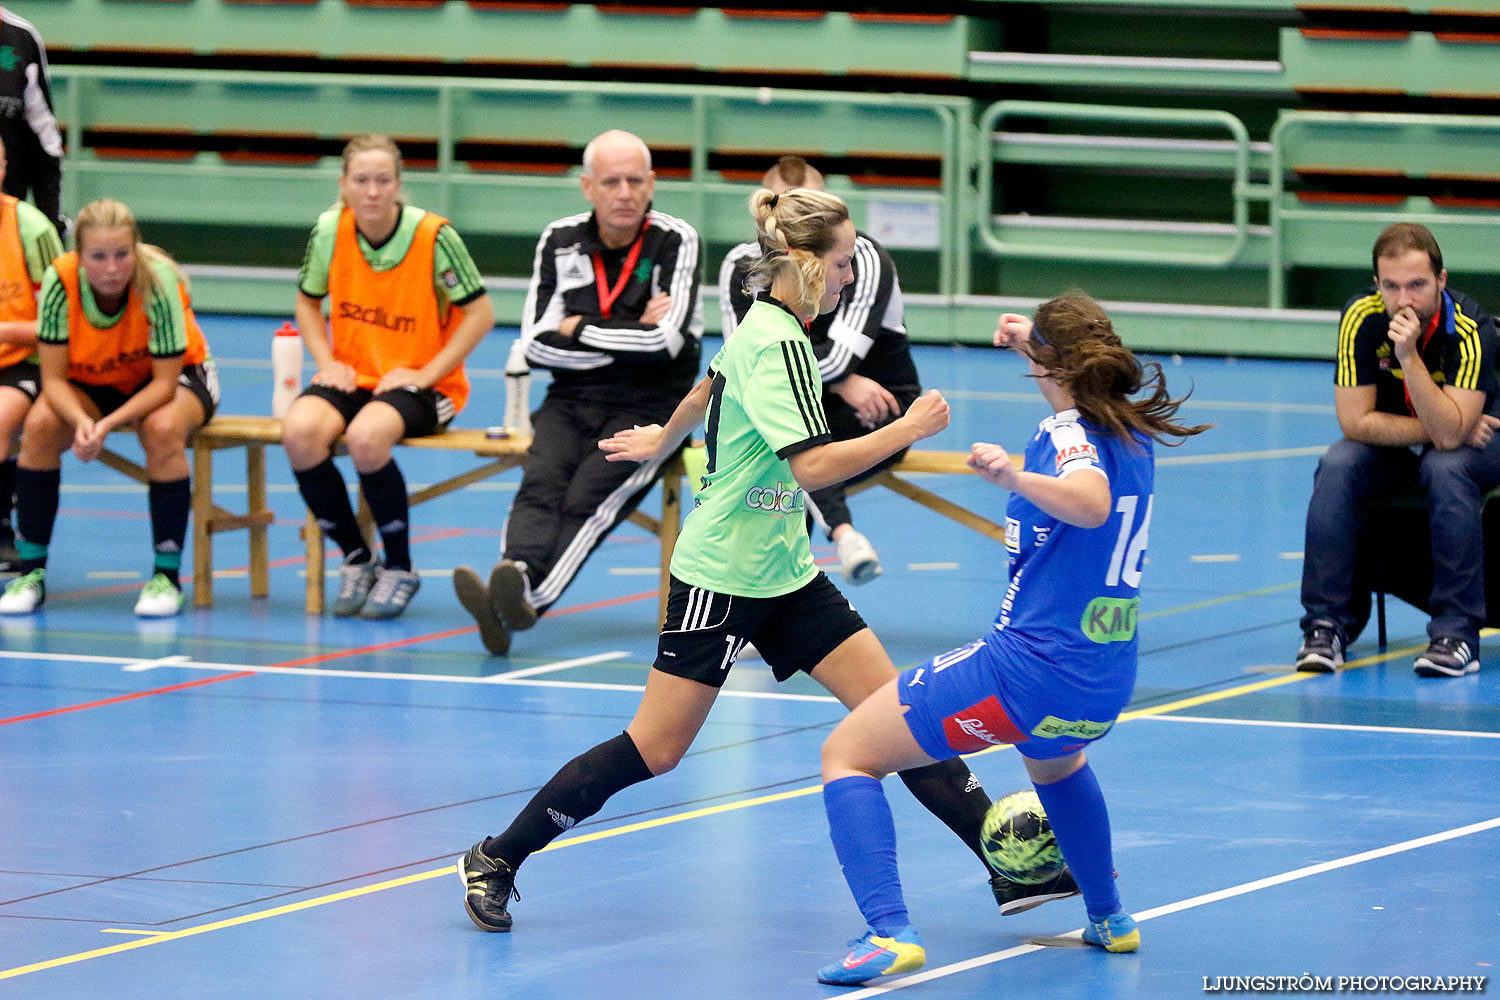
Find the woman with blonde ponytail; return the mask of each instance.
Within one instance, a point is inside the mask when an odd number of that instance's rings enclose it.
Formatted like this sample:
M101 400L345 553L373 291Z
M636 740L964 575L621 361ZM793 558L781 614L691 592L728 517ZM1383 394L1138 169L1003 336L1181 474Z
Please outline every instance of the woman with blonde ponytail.
M1046 878L1003 914L1081 893L1088 913L1082 941L1112 953L1134 952L1140 935L1117 893L1107 809L1083 748L1105 735L1132 695L1136 673L1139 588L1153 504L1154 474L1153 442L1193 435L1208 428L1175 423L1179 402L1168 395L1159 365L1142 366L1115 333L1105 310L1083 292L1069 292L1039 306L1034 321L1015 314L1001 315L993 343L1021 352L1053 414L1042 421L1019 470L1002 447L975 442L968 463L979 475L1011 493L1005 516L1010 579L993 626L981 639L910 668L881 688L837 726L823 747L824 793L836 854L869 929L844 958L820 970L819 981L846 986L922 967L926 954L906 909L898 875L891 815L879 781L886 774L1002 744L1012 744L1021 756L1066 863Z
M0 614L29 614L45 601L48 548L58 508L61 454L70 448L84 462L97 457L109 432L117 427L134 426L145 452L154 549L153 571L134 608L142 617L165 617L179 614L183 601L179 573L191 505L186 440L212 416L220 398L216 371L191 308L186 277L164 251L142 242L134 216L125 204L106 198L89 203L78 214L75 229L77 250L57 258L43 277L39 298L37 334L43 393L26 417L16 475L17 544L20 574L0 595Z
M706 418L707 469L670 563L672 578L659 649L640 707L625 732L571 760L539 791L503 833L477 843L459 862L468 914L482 930L509 931L512 921L508 909L517 867L564 830L592 815L617 791L675 768L692 744L738 655L752 641L780 682L804 670L851 709L897 674L876 636L813 561L806 525L806 491L848 478L948 425L948 405L936 391L919 398L905 415L859 439L832 441L820 403L821 385L804 324L834 307L851 274L855 234L843 201L825 193L796 189L781 195L759 190L750 202L765 253L751 274L762 294L666 425L635 427L599 442L611 461L644 461L671 453ZM901 775L918 799L982 857L979 832L989 801L963 761L953 759Z

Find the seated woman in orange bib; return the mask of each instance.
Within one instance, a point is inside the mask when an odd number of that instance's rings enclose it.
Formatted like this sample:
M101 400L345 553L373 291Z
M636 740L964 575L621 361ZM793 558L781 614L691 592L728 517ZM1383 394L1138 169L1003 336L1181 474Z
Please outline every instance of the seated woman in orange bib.
M12 512L16 464L14 445L28 411L41 392L41 380L36 354L37 293L47 267L64 251L55 227L39 209L10 195L0 194L0 571L16 570L20 559L15 547ZM4 145L0 141L0 183L4 178L7 164Z
M334 615L386 619L401 615L421 584L409 553L409 504L405 480L391 456L391 447L403 438L442 432L468 399L469 387L462 362L493 325L493 308L466 247L446 219L401 202L401 154L389 137L361 134L345 145L338 203L320 216L312 232L300 275L295 314L301 335L318 368L311 383L293 403L283 421L283 441L302 496L319 523L344 553ZM384 559L378 563L358 524L343 477L332 461L333 445L342 434L381 537ZM325 322L321 300L331 300L330 317Z
M84 462L98 456L112 428L134 426L146 455L149 504L155 554L151 576L134 608L137 616L164 617L178 614L184 601L178 576L191 504L186 441L213 414L219 400L217 375L190 304L186 279L163 250L143 243L132 212L118 200L100 199L82 208L76 222L77 251L57 257L44 276L39 297L37 334L43 392L26 417L16 475L17 544L20 574L0 595L0 614L27 614L45 602L48 549L59 505L61 455L70 448Z

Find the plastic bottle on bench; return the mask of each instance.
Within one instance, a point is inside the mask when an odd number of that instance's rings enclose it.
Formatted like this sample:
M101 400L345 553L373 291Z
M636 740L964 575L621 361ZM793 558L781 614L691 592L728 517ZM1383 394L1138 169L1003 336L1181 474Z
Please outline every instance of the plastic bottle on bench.
M273 337L272 360L274 384L272 402L272 415L279 419L284 417L292 402L299 394L301 390L304 351L298 328L292 322L284 322Z
M529 368L525 356L525 342L518 338L511 347L505 370L505 386L506 392L504 418L505 427L512 437L530 437L532 433L529 409Z

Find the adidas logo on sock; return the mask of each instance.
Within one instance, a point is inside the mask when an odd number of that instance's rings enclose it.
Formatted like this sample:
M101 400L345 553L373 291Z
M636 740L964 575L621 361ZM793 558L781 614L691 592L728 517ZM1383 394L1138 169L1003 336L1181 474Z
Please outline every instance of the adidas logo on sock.
M547 810L548 815L561 830L566 830L575 825L576 821L574 818L561 813L554 809L549 807Z

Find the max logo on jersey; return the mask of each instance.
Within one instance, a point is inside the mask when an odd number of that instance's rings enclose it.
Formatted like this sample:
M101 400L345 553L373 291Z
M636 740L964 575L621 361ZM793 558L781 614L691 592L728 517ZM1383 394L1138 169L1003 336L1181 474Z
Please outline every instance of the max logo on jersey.
M949 716L943 720L944 736L950 747L961 753L973 752L991 745L1013 744L1026 741L1028 737L1015 726L994 695L964 710Z
M1096 464L1099 458L1097 449L1093 444L1085 442L1078 444L1067 445L1058 449L1056 457L1056 467L1060 469L1074 460L1085 459Z
M343 319L375 326L395 332L408 333L414 331L416 320L414 316L391 315L384 306L367 307L355 302L345 300L338 303L338 317Z

